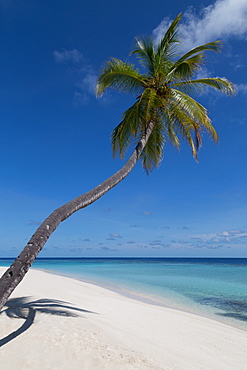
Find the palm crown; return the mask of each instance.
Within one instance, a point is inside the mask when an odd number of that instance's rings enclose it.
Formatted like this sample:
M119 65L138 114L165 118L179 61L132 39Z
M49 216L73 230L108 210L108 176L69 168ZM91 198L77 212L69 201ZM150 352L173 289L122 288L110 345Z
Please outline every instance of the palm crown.
M177 36L178 30L178 24L181 18L180 13L171 24L162 39L156 46L151 38L138 38L132 54L136 54L142 67L147 71L143 75L131 64L115 58L109 60L98 78L96 92L99 97L108 87L124 92L137 94L136 102L123 114L122 122L112 131L112 141L113 155L119 152L121 159L133 140L138 142L146 133L152 123L152 131L141 155L143 167L148 173L154 166L158 166L162 158L164 146L167 139L179 149L180 143L179 137L185 138L191 147L193 156L197 159L197 153L202 141L201 134L205 130L217 142L218 136L208 116L206 108L187 94L197 92L208 86L230 95L234 93L234 85L225 78L212 78L192 79L204 60L204 55L206 50L219 51L221 45L219 41L208 43L194 48L182 56L178 58L178 48L179 40Z

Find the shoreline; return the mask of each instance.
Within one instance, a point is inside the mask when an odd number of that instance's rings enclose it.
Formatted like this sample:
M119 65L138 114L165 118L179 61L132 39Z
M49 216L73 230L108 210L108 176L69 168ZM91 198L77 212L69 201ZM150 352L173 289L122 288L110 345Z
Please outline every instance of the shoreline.
M6 312L6 306L0 316L1 337L0 358L2 370L6 370L18 368L35 370L40 368L49 369L112 369L190 369L225 369L247 369L247 332L216 320L173 308L148 303L96 285L40 270L31 269L12 295ZM27 328L11 339L25 323ZM0 273L3 273L6 267L0 267ZM32 323L30 317L31 313L35 316ZM30 297L27 301L18 297Z
M148 293L140 292L133 291L126 288L120 288L117 284L111 283L104 281L100 281L96 279L85 277L81 277L77 275L69 274L64 273L53 270L32 267L32 269L49 273L55 275L61 276L69 278L90 284L122 295L125 297L139 301L148 304L176 310L189 313L193 315L199 316L210 319L234 328L247 332L247 325L242 325L235 320L231 320L228 318L224 318L212 312L197 308L188 305L176 303L163 298L162 300L157 296L150 297Z

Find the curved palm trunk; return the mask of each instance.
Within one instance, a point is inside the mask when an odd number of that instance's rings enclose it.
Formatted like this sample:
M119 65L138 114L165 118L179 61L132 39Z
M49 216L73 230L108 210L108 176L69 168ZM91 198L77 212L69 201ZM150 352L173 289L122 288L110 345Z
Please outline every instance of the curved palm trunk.
M77 211L91 204L101 197L125 178L133 168L137 162L145 146L154 126L153 121L149 125L145 135L138 143L130 158L122 168L113 175L92 190L74 199L52 212L39 227L33 235L23 250L17 258L3 275L0 280L0 311L11 294L24 277L33 262L51 235L62 221L66 220L70 216Z

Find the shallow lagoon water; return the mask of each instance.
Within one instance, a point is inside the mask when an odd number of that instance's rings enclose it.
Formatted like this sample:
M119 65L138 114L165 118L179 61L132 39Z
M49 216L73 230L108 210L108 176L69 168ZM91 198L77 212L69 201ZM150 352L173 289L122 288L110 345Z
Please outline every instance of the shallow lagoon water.
M35 260L33 267L72 277L116 290L124 294L133 294L140 299L147 299L154 303L185 310L216 319L241 328L247 330L247 259L243 258L106 258L63 258L55 259L51 258L43 259ZM0 259L0 265L9 266L12 260L8 259Z

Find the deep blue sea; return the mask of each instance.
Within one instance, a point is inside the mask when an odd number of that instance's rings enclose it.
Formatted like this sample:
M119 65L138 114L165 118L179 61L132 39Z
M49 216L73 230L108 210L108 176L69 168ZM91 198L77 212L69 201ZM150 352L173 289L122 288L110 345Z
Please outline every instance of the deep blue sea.
M40 258L34 262L33 267L85 281L116 290L124 294L129 294L138 299L144 299L152 303L173 307L213 318L241 328L247 330L247 258L106 258L50 258L46 259ZM13 260L9 259L0 259L0 266L9 266Z

